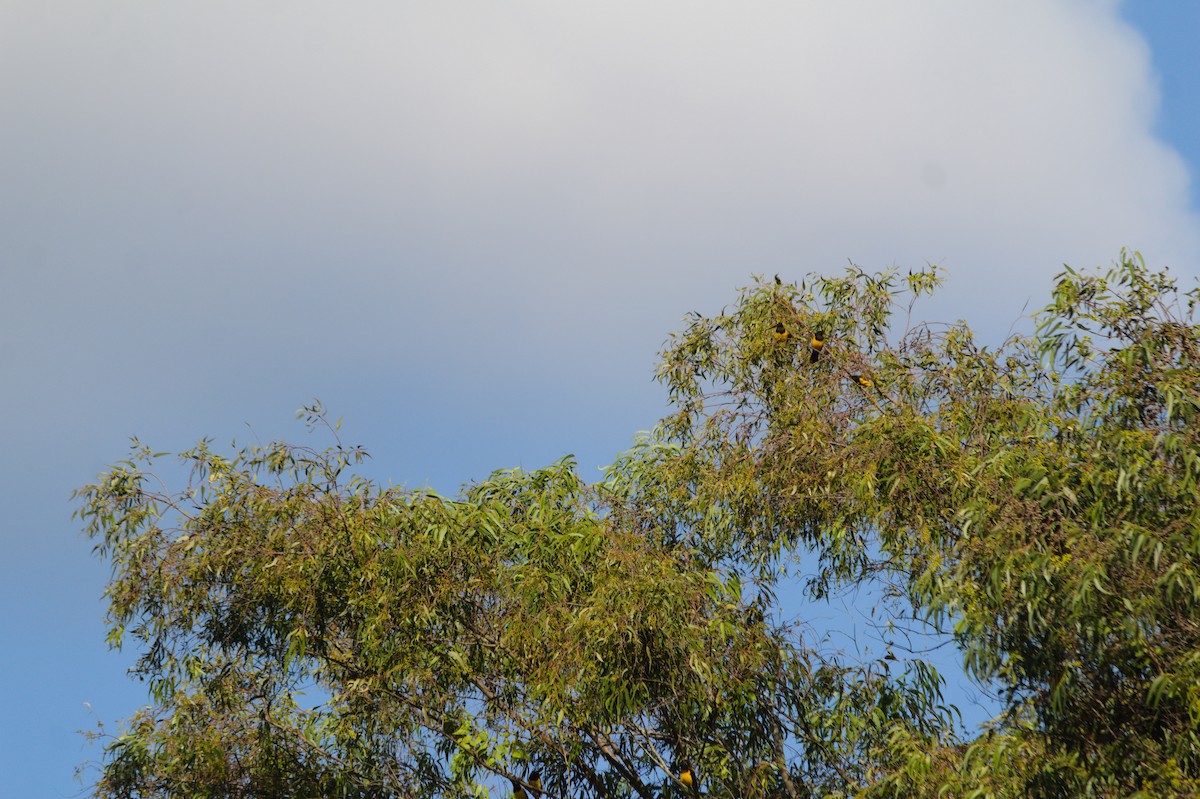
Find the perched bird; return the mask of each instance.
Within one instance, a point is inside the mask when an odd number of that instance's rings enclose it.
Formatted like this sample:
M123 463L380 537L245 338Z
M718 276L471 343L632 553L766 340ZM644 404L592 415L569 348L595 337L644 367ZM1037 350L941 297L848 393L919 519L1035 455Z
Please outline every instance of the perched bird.
M810 345L811 346L810 363L815 363L819 360L820 354L825 344L824 332L818 330L813 333Z
M540 771L535 770L528 775L524 781L533 791L534 797L539 797L542 793L542 785L540 777ZM529 799L528 795L523 785L517 779L510 779L513 789L513 795L514 799Z
M782 282L779 275L775 273L774 280L775 284L778 285L782 285Z
M782 342L790 338L790 334L783 322L778 322L774 329L774 336L777 341Z
M870 387L873 385L873 381L867 376L860 374L850 374L848 377L862 387Z
M680 763L677 767L679 770L678 778L680 783L685 786L693 797L699 797L698 782L692 769L688 763Z

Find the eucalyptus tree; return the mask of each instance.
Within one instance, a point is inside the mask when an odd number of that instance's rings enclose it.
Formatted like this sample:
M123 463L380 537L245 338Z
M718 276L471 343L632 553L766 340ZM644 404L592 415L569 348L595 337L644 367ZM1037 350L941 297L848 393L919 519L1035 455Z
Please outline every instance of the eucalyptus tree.
M620 799L694 796L799 799L820 796L1157 796L1200 791L1200 521L1196 486L1200 470L1200 332L1191 315L1197 297L1127 253L1107 275L1063 272L1034 334L984 347L966 325L912 324L914 303L938 287L937 269L757 282L718 316L695 316L668 342L658 371L673 411L590 485L567 459L536 471L501 471L451 497L383 487L353 474L367 453L341 444L319 407L305 409L310 424L328 426L332 445L323 451L280 443L221 454L205 442L183 455L192 477L173 489L155 477L155 454L143 446L80 492L80 518L114 571L107 593L112 645L133 639L152 700L107 741L99 796L417 797L507 795ZM864 657L811 632L787 599L801 588L813 602L865 587L891 646L882 657ZM964 734L942 697L940 675L904 642L916 633L957 645L967 674L998 697L1000 712L985 728Z

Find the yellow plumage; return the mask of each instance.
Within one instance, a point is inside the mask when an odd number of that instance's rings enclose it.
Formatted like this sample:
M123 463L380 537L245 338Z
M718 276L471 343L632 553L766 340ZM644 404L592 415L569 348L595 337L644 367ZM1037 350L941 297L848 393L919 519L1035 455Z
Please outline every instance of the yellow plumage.
M811 348L810 363L816 363L825 344L825 339L823 334L819 331L813 333L810 343Z

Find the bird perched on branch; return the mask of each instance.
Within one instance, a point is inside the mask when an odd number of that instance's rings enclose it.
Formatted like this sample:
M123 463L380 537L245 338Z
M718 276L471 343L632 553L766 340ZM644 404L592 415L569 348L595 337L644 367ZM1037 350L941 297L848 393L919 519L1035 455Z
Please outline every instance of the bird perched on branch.
M690 765L685 762L682 762L676 765L679 772L678 777L679 782L687 789L692 797L698 799L699 795L699 790L698 781L695 774Z
M814 330L810 343L811 348L810 363L815 364L819 359L825 343L825 336L823 332L819 330Z
M540 777L540 771L535 770L528 775L524 781L533 791L535 799L542 794L542 785ZM513 799L530 799L522 783L516 779L509 778L513 789Z

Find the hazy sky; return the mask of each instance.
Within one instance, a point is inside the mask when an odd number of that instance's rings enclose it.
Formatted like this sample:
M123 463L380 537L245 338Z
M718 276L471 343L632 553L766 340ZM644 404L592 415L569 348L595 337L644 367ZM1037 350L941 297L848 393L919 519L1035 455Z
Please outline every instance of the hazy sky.
M346 437L374 452L371 475L388 482L452 491L497 467L534 466L576 452L588 478L661 413L663 393L650 381L657 348L688 311L718 312L755 273L797 279L807 272L943 263L951 277L930 318L966 318L997 337L1045 300L1050 278L1062 265L1108 265L1125 245L1190 280L1200 268L1200 221L1195 202L1199 13L1164 3L1125 9L1113 2L603 2L117 2L0 0L0 456L2 641L0 671L8 720L0 732L0 794L59 797L76 791L70 767L93 755L73 730L127 716L145 697L123 674L131 655L105 652L99 598L108 570L77 535L68 492L123 455L133 433L160 449L181 450L203 434L225 441L307 436L291 412L315 396L346 418Z

